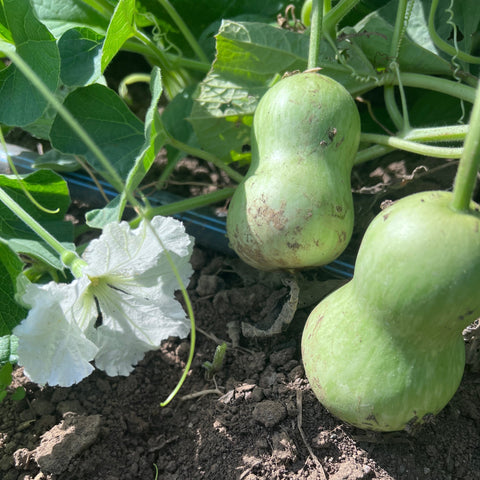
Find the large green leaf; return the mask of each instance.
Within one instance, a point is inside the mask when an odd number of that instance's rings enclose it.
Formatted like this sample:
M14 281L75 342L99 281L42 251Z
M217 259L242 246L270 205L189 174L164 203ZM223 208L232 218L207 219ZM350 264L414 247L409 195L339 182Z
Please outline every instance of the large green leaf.
M399 53L398 61L401 71L429 74L433 75L438 74L451 75L451 68L448 62L439 56L428 32L428 13L420 2L414 2L412 11L406 31ZM391 1L387 5L365 17L352 28L352 41L359 46L376 68L386 68L392 60L390 51L394 29L397 1Z
M77 120L95 142L116 170L122 179L126 179L144 143L143 123L130 111L126 105L114 91L100 84L95 84L84 87L78 88L67 96L64 105ZM53 146L61 152L82 155L101 174L110 181L115 182L109 176L100 162L92 153L66 122L58 115L52 126L50 137Z
M43 24L36 18L28 0L4 0L1 5L4 29L10 32L13 43L0 45L0 49L6 52L11 49L15 49L17 54L24 60L51 91L55 91L58 85L60 68L60 59L57 45L54 38ZM0 122L9 125L24 126L33 122L40 117L45 110L48 103L13 63L6 68L0 71Z
M87 3L79 0L30 0L33 8L37 16L47 27L56 38L60 38L65 31L77 26L84 27L86 26L101 34L105 34L108 24L111 12L113 12L113 5L111 11L102 13L89 6Z
M135 0L119 0L116 6L108 27L103 48L101 64L102 73L123 45L125 41L135 34L134 22L135 6Z
M61 56L61 79L64 84L70 86L85 86L95 82L101 77L101 61L102 49L104 37L92 30L86 27L82 28L78 28L73 28L65 32L59 40L58 45Z

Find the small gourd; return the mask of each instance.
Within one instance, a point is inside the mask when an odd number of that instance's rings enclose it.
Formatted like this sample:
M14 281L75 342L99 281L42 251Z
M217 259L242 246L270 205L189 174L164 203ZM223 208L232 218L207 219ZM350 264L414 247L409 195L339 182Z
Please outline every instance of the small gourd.
M307 377L316 396L330 412L346 422L361 428L382 431L393 431L407 429L437 413L447 404L458 388L464 369L466 352L461 330L480 316L480 207L472 202L469 211L455 211L451 206L453 193L440 191L418 193L401 199L378 214L366 231L359 250L353 279L320 302L307 319L302 338L302 356Z
M232 197L227 217L227 234L231 246L245 262L261 270L294 269L327 264L341 254L350 240L353 228L353 204L350 181L351 172L360 137L360 119L354 100L345 88L333 79L315 72L305 72L285 77L267 91L260 101L255 112L252 129L252 160L249 170Z

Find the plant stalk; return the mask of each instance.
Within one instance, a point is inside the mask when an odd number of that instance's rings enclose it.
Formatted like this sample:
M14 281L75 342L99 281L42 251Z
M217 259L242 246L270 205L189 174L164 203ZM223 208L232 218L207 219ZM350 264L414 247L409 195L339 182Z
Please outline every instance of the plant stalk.
M223 189L183 200L181 200L168 204L155 207L150 207L145 213L146 218L152 218L157 215L166 216L174 215L183 212L206 206L230 198L236 190L232 187L228 187ZM138 217L130 221L130 226L133 228L137 226L142 219Z
M469 130L465 139L463 153L460 160L454 185L453 192L452 208L459 211L468 211L473 194L480 165L480 83L478 84L476 97L471 114L469 125Z
M387 74L383 75L377 79L360 84L349 90L353 97L361 95L377 87L388 85L397 85L400 79L404 86L431 90L458 98L473 103L475 101L476 89L470 86L458 83L458 82L428 75L412 73L400 73L399 79L393 74Z
M322 36L323 10L323 0L313 0L312 3L311 22L311 26L309 42L309 52L308 56L307 69L313 69L319 67L319 55L320 43Z
M359 0L342 0L336 4L325 16L323 22L323 29L327 35L334 39L336 38L336 27L343 17L361 1ZM313 9L313 3L312 6Z
M16 202L0 187L0 201L16 215L21 220L27 225L54 250L59 254L65 266L69 268L74 274L77 277L81 275L81 271L86 264L74 251L68 249L64 246L54 237L25 210Z
M200 61L203 62L208 63L208 59L202 48L200 46L190 30L169 0L158 0L158 1L175 23L184 36L185 38Z
M172 65L176 67L184 67L194 71L205 73L207 73L211 67L210 63L200 61L173 54L167 52L163 52L164 58L171 62ZM127 40L122 47L122 50L128 51L142 55L146 57L152 57L152 52L150 47L141 42L138 38L133 38Z
M418 143L398 137L378 134L374 134L362 133L360 137L360 142L373 143L422 155L440 158L460 158L464 149L460 147L457 148L453 147L441 147L422 144Z

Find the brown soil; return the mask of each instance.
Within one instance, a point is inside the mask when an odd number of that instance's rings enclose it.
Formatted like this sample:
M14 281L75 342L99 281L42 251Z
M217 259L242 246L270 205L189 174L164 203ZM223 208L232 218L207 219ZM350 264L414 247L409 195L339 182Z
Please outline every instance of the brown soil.
M16 369L14 386L25 385L27 397L18 403L6 399L0 406L0 477L4 480L28 479L77 480L154 480L158 468L158 480L205 479L239 480L390 479L480 479L480 374L469 364L459 390L443 411L428 423L410 433L371 433L348 426L328 413L314 397L303 372L299 346L302 328L311 306L299 309L287 330L270 338L246 338L239 329L241 321L265 329L278 313L288 291L276 276L260 274L237 260L197 247L191 260L196 271L189 288L199 329L194 362L186 382L177 397L166 408L159 405L171 392L180 376L188 353L189 340L167 339L159 350L148 354L131 376L111 378L99 371L72 388L38 387L23 377L21 369ZM354 256L365 228L384 202L421 190L450 188L455 170L454 162L408 158L397 152L376 165L372 173L366 166L355 170L352 178L357 212L356 231L346 254ZM230 341L224 364L212 380L206 380L203 362L212 360L217 341ZM325 271L318 269L307 274L319 281L324 294L343 283ZM418 168L413 181L409 176L421 162L428 170Z

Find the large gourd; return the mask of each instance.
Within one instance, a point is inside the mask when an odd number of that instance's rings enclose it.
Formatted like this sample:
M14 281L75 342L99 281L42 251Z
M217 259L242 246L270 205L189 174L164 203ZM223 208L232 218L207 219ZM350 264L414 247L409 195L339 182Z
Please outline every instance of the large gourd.
M302 353L305 370L314 393L328 410L346 422L362 428L383 431L392 431L405 429L439 412L457 391L464 369L466 351L461 331L480 315L480 221L479 206L472 203L470 210L465 212L454 211L450 206L453 193L435 191L412 195L400 200L381 212L368 227L359 250L353 279L321 302L310 314L302 336Z
M327 264L338 256L345 248L350 239L353 227L353 205L350 182L351 171L360 136L360 119L355 103L344 87L332 79L314 72L305 72L284 78L267 91L259 103L254 116L252 131L252 162L245 178L238 187L230 204L227 219L227 232L230 245L245 262L261 270L294 269Z

